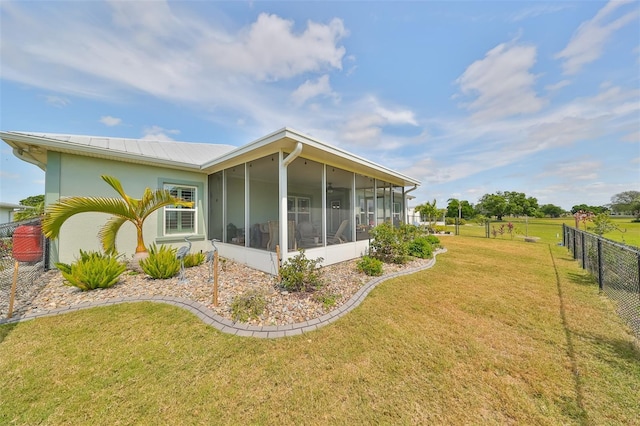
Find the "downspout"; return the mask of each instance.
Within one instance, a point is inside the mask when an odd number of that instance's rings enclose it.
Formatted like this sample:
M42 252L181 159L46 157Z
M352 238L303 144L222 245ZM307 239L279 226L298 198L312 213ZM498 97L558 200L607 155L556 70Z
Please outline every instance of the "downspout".
M408 224L408 201L407 194L417 189L418 185L416 184L414 187L404 192L404 199L403 208L404 212L403 215L405 219L405 224Z
M288 232L287 191L287 168L301 153L304 145L300 142L297 142L295 149L285 158L283 158L283 151L280 152L279 189L279 194L281 201L280 207L279 230L279 238L281 250L281 255L284 261L287 257L288 251Z
M286 168L287 166L301 154L303 148L303 144L300 142L298 142L294 150L283 160L282 165L282 166Z

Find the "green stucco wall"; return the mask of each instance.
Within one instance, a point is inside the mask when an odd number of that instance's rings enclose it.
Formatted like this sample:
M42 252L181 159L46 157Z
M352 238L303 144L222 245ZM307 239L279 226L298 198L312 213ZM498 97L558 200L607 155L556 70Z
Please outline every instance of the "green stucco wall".
M207 175L203 173L183 171L65 154L51 153L49 157L50 161L47 167L45 191L47 205L62 197L73 196L94 196L119 198L118 194L100 177L104 174L113 176L120 180L126 193L135 198L140 198L147 187L153 190L157 189L160 181L172 181L176 183L196 185L203 190L198 192L198 238L194 238L192 252L211 250L206 241L206 204L204 199L207 189ZM52 261L71 262L78 256L79 250L100 250L101 247L97 236L99 229L108 221L109 215L98 213L82 213L70 218L63 226L59 238L52 246ZM145 221L143 232L146 246L155 242L159 244L170 244L178 247L185 244L182 238L166 238L158 235L162 211L158 210ZM119 252L132 257L136 246L135 228L129 223L125 223L117 235L116 246Z

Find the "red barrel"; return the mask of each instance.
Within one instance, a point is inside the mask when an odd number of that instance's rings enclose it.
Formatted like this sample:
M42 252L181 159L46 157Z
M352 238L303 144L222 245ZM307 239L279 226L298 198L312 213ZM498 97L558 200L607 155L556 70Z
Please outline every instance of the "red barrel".
M25 262L34 262L42 260L43 256L42 237L41 227L32 225L22 225L17 227L13 235L13 247L12 252L14 260Z

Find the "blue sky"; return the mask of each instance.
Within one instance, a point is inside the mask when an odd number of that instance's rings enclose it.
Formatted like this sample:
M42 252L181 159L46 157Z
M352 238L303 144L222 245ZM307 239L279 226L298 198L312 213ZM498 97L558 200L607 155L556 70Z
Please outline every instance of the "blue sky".
M568 209L577 204L604 205L618 192L640 189L640 2L532 2L522 1L480 2L210 2L190 1L24 2L1 0L0 5L0 130L9 130L220 143L240 146L283 127L290 127L419 179L423 183L415 193L417 203L436 199L440 208L452 197L476 202L483 194L502 190L525 192L543 204L552 203ZM1 143L0 201L12 202L44 192L44 171L14 158L7 144Z

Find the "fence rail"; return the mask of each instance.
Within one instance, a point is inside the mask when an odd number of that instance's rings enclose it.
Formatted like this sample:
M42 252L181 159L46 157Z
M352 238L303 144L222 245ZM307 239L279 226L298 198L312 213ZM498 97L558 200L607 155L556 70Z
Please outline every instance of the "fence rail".
M4 318L25 309L25 305L40 289L39 279L46 270L48 263L48 243L40 230L40 218L25 221L0 224L0 318Z
M636 336L640 339L640 250L587 232L563 225L563 243L579 262L581 266L597 279L600 290L617 303L619 315L629 324Z

